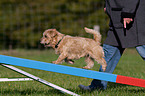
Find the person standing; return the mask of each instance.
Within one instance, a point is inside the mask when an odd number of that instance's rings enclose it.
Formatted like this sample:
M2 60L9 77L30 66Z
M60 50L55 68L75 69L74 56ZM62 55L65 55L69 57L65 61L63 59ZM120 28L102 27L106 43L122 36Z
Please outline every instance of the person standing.
M134 47L136 48L141 57L145 60L145 18L144 20L145 14L145 0L105 0L105 7L104 9L109 17L110 21L109 25L109 29L106 40L104 42L103 47L105 55L105 57L104 57L107 63L107 67L105 72L109 73L113 73L113 72L123 53L125 49L125 48ZM83 90L90 91L92 91L96 89L100 89L105 90L107 87L107 81L105 81L93 79L90 85L89 86L79 85L79 88ZM102 72L103 72L102 68L100 67L99 71Z

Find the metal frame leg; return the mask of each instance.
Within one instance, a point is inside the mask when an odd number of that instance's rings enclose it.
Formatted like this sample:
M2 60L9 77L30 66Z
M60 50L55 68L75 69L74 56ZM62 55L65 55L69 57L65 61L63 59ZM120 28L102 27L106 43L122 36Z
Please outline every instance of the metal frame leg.
M63 88L53 84L42 79L31 74L21 70L13 66L2 64L0 65L4 67L5 67L19 73L32 79L36 81L51 87L60 91L63 93L65 93L75 96L81 96L77 94Z

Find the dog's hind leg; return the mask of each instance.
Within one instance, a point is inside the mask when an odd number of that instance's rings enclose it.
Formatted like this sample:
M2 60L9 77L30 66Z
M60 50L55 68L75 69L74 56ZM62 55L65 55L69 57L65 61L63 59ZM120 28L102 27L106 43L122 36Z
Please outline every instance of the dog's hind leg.
M101 53L91 54L92 53L88 54L93 58L94 58L94 60L98 62L101 66L102 64L102 68L104 72L105 71L107 66L105 59L102 57Z
M95 61L99 62L98 63L102 65L103 72L104 71L105 71L107 66L106 62L104 58L101 58Z
M94 60L98 62L98 64L102 65L103 72L104 70L105 72L107 65L105 59L102 57L97 57L93 59L96 59Z
M94 65L94 59L89 56L86 56L85 59L86 64L87 62L87 66L83 67L85 69L89 69L93 67Z
M54 61L51 63L57 64L61 63L67 56L66 54L62 53L61 53L56 61Z

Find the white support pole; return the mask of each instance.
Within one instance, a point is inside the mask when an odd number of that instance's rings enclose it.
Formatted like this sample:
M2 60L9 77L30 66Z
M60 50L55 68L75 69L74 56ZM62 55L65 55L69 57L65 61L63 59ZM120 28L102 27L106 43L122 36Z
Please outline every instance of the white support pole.
M63 88L53 84L42 79L31 74L21 70L15 67L9 65L1 64L0 65L2 66L12 70L19 73L32 79L46 85L58 90L62 92L62 93L66 93L70 95L77 96L81 96L77 94Z
M0 82L15 81L32 81L34 79L26 78L0 78Z

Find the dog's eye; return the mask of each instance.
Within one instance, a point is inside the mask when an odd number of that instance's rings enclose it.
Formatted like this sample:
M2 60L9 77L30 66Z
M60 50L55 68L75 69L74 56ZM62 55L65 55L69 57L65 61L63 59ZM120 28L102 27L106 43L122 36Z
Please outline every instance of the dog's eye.
M45 37L46 38L47 38L46 34Z

